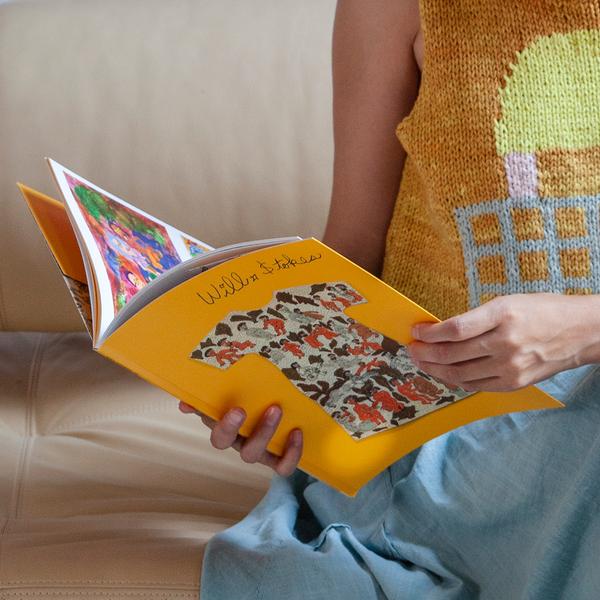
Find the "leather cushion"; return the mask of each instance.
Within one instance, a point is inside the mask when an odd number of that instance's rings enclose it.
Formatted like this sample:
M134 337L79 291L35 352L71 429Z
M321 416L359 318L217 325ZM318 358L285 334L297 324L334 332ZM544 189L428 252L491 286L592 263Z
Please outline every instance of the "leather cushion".
M246 465L234 450L218 451L209 444L209 431L197 416L179 413L177 400L92 351L87 334L11 333L0 333L0 598L52 597L119 598L197 598L204 544L213 534L237 522L257 503L266 490L272 471L261 465Z
M336 0L103 0L99 2L75 0L27 0L0 4L0 257L0 330L71 330L83 328L54 262L14 183L19 180L56 197L57 191L43 157L50 156L110 191L179 228L215 246L280 235L322 236L330 196L333 152L331 108L331 33Z

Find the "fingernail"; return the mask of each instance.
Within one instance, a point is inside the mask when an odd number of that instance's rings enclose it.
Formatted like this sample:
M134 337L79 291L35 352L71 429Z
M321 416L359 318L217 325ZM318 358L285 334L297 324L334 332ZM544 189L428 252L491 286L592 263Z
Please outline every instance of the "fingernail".
M234 409L230 411L229 415L229 419L232 424L237 426L239 425L244 421L245 417L245 413L242 411L238 409Z
M411 330L412 337L415 339L420 339L420 330L419 326L413 326Z
M267 413L266 418L267 423L271 425L275 423L279 419L281 412L281 411L278 407L274 406L273 406L268 409Z
M302 434L300 430L296 429L291 434L291 444L295 446L296 446L300 445L302 436Z

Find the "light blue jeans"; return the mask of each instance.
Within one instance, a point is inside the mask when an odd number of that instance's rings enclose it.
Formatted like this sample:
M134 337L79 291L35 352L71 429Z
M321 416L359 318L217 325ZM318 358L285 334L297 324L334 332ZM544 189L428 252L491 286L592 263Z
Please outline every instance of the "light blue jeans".
M268 493L246 518L211 539L206 550L201 581L201 600L368 600L372 599L411 600L489 599L498 600L598 600L600 596L600 365L588 365L558 374L537 385L568 405L563 409L517 413L476 422L436 438L392 465L369 483L352 499L298 470L288 479L274 475Z

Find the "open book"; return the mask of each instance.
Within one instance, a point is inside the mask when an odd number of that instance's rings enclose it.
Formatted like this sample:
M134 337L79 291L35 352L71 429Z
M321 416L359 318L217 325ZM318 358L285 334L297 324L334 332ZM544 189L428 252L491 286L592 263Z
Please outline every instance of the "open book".
M243 407L248 416L239 433L248 436L269 404L279 403L284 415L267 450L281 455L289 432L297 427L303 431L304 448L299 467L346 494L354 495L360 487L396 460L432 438L474 420L520 410L555 408L563 405L533 385L510 393L487 392L474 393L448 386L416 368L406 350L412 325L421 321L438 322L437 318L374 276L314 238L280 238L242 243L216 249L145 213L49 159L64 204L19 183L20 188L56 260L91 337L94 349L217 420L234 405Z

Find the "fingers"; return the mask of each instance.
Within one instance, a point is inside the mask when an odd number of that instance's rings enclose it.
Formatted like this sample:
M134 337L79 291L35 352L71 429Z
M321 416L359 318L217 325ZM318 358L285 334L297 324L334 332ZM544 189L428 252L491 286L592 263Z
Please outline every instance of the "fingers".
M195 413L199 414L197 410L193 407L182 401L180 401L178 407L180 411L187 414L191 413Z
M210 439L211 443L215 448L224 449L231 447L238 451L242 459L249 464L258 462L272 469L282 476L287 477L293 473L301 457L303 449L303 436L300 429L293 429L288 436L282 457L266 450L281 420L282 412L278 406L274 405L268 408L263 415L259 423L250 436L246 438L238 434L239 429L246 417L245 412L239 407L230 410L218 421L213 419L180 401L179 409L185 413L197 413L205 425L212 429Z
M438 323L423 323L413 326L412 334L415 339L430 343L447 341L452 342L466 340L483 334L495 328L500 323L500 313L497 303L490 301L467 312Z
M494 391L498 392L503 391L511 391L516 388L503 384L501 377L492 377L471 381L461 386L467 391Z
M271 406L265 412L260 422L251 435L243 445L240 451L240 455L244 462L251 463L258 462L266 453L266 447L271 439L278 425L282 415L281 409L277 406Z
M212 429L216 425L216 421L193 407L187 404L180 400L179 405L179 409L182 413L189 414L195 414L199 416L204 424Z
M292 474L295 470L301 457L303 448L303 438L302 431L298 429L294 429L289 433L283 455L279 456L265 450L264 454L256 461L272 469L282 477L286 477ZM244 438L242 438L232 445L239 451L244 443Z
M205 425L211 429L212 429L216 426L217 422L217 421L204 414L200 414L201 419L204 424Z
M301 457L303 446L303 438L301 430L295 429L289 434L288 438L283 456L277 460L274 469L281 477L286 477L292 474L296 468Z
M211 443L215 448L224 449L232 446L238 435L238 431L246 416L245 412L240 408L235 408L228 411L221 420L216 423L212 430L210 438Z
M296 468L301 456L303 448L303 436L301 430L297 429L292 430L288 436L283 454L281 457L270 452L266 449L276 430L281 420L282 412L278 406L271 406L265 412L261 420L250 436L246 438L239 436L232 442L231 446L238 450L243 461L247 463L261 463L277 472L281 476L286 477L292 474Z
M449 342L427 343L416 341L409 344L408 349L410 355L413 360L420 362L427 362L445 365L457 363L475 359L490 355L493 351L495 346L494 342L496 335L492 332L487 333L472 339L460 342Z
M501 365L496 358L489 357L482 358L455 364L445 365L427 362L418 362L418 368L424 371L435 378L444 382L448 382L462 387L467 383L479 380L497 377L501 372Z

